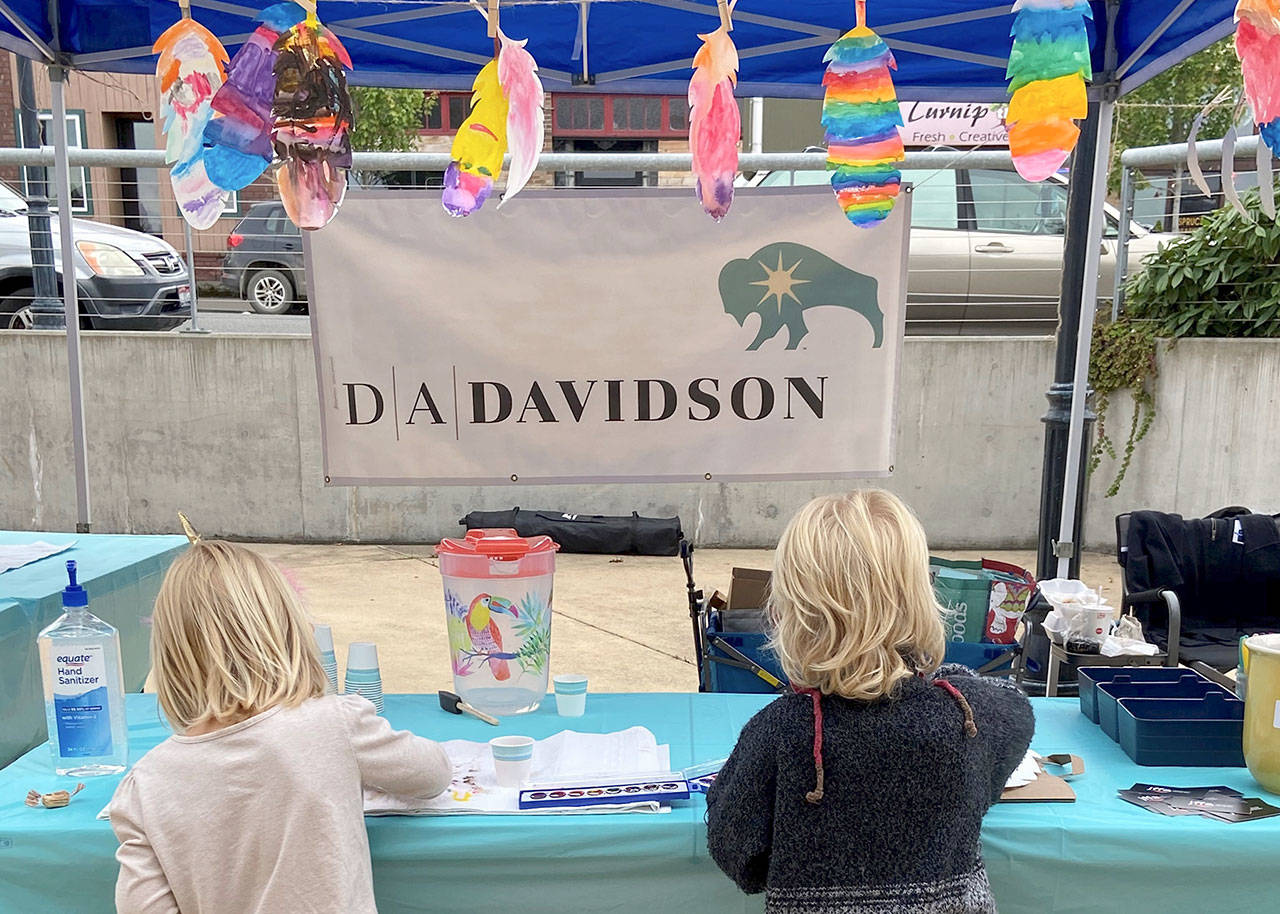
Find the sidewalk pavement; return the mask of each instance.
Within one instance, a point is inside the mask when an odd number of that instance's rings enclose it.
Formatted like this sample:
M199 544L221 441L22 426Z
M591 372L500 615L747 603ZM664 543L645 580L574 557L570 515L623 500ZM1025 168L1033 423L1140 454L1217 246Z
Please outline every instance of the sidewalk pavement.
M697 691L697 676L683 569L679 559L633 556L562 555L557 558L550 673L576 672L589 676L591 692ZM332 625L341 675L349 642L374 641L378 647L385 691L427 693L452 686L441 578L431 546L251 544L254 548L293 573L315 620ZM732 567L770 568L772 550L706 549L695 552L695 578L700 588L727 592ZM1121 592L1119 569L1112 555L1094 553L1083 557L1082 579L1118 605ZM1033 568L1036 556L1030 551L946 552L946 558L992 558Z

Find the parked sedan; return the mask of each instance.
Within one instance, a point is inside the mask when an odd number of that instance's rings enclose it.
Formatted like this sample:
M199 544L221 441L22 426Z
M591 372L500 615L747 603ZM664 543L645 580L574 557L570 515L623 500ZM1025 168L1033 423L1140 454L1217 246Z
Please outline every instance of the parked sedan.
M986 169L922 170L904 169L902 181L914 184L908 282L908 331L921 334L1046 333L1056 329L1063 263L1067 184L1058 176L1041 183L1028 183L1013 172ZM1098 296L1107 302L1113 297L1119 220L1118 213L1108 205L1100 260ZM1142 257L1175 236L1150 232L1131 222L1129 248L1129 270L1138 270ZM814 185L826 183L830 176L823 170L771 171L755 182L760 186Z
M297 304L306 304L307 296L303 253L299 230L290 220L279 201L253 204L227 238L228 251L223 266L222 284L240 297L246 299L256 312L266 314L285 314Z
M74 218L75 271L82 328L91 329L166 330L178 326L190 318L191 290L187 268L177 251L157 237L116 226ZM31 306L34 294L30 237L26 201L9 186L0 183L0 328L23 329L33 326ZM60 294L63 273L58 218L53 216L51 229Z

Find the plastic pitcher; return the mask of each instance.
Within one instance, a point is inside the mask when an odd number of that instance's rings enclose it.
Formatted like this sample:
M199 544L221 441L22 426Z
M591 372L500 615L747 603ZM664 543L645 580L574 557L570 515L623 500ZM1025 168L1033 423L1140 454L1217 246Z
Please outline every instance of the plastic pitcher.
M547 693L555 551L560 547L547 536L524 538L511 529L470 530L462 540L444 539L437 548L443 582L455 692L471 705L490 714L509 715L536 710Z
M1280 633L1250 636L1245 642L1245 661L1248 679L1243 739L1244 758L1251 774L1262 787L1271 793L1280 794Z

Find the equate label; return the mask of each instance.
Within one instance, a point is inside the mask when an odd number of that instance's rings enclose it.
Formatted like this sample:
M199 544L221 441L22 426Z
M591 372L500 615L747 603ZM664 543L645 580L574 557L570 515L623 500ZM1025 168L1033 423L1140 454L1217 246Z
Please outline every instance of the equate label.
M60 754L65 757L88 757L106 755L111 751L110 719L107 694L105 653L103 645L84 645L71 648L55 649L53 690Z

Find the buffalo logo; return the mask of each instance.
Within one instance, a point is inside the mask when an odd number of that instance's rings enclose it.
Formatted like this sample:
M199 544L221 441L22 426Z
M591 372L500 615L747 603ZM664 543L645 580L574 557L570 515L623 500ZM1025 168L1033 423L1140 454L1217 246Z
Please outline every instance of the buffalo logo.
M743 325L748 315L757 314L761 320L755 340L747 348L751 352L786 329L788 333L787 350L795 350L809 332L804 320L804 311L814 307L836 306L855 311L867 319L874 333L873 349L882 346L884 316L878 305L878 284L876 280L848 268L816 250L797 243L777 242L763 247L749 258L732 260L724 266L719 277L719 289L725 311Z

